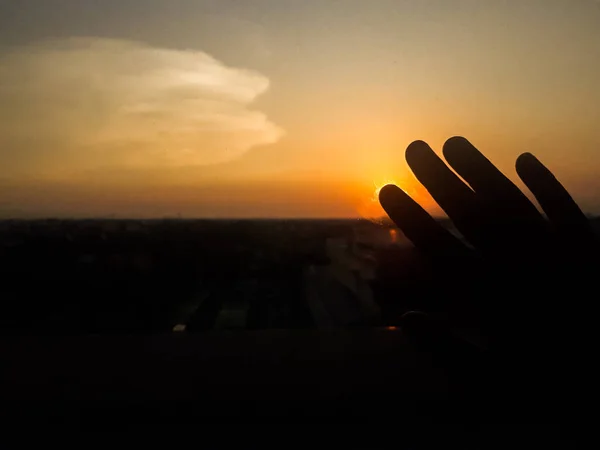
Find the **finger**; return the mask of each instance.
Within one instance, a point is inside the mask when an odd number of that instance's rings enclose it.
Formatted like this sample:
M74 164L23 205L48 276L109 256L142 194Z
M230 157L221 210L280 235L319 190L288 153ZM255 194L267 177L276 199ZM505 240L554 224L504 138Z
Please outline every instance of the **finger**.
M415 175L434 197L442 207L449 214L454 211L461 212L465 201L469 203L475 201L475 193L452 172L448 167L435 153L428 144L422 141L415 141L409 145L406 151L406 160L413 171Z
M477 246L479 242L479 231L473 214L482 214L477 205L477 198L475 192L468 187L435 153L428 144L422 141L415 141L406 149L406 160L414 174L444 211L448 214L456 226L467 239Z
M552 173L533 155L529 153L524 153L517 159L516 168L518 175L534 195L551 222L560 233L571 241L579 241L592 239L593 232L589 221L568 192Z
M443 150L444 156L448 162L470 185L475 192L494 204L504 214L510 213L511 217L517 217L537 222L541 221L542 217L534 206L514 183L513 183L464 137L454 137L445 142Z
M402 190L394 185L386 185L381 190L379 195L380 203L390 218L403 232L410 241L418 248L431 256L449 256L465 254L466 247L455 237L430 216L424 209Z
M540 213L519 188L515 185L466 139L461 137L455 137L450 139L445 143L443 151L447 161L470 185L480 198L485 207L485 213L482 218L482 237L487 240L486 245L500 254L510 254L513 248L517 248L521 251L527 250L527 254L531 256L539 254L539 249L545 246L547 235L547 224Z

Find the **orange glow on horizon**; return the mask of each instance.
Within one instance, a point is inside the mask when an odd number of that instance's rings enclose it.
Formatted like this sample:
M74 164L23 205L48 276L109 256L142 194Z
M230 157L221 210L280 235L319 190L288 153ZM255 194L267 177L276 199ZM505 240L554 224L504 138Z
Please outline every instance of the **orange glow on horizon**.
M380 184L374 183L376 182L373 183L375 187L373 198L374 200L378 202L379 200L379 195L381 191L385 186L389 184L393 184L397 185L398 184L392 181L387 181L385 182Z
M360 195L357 207L357 211L361 217L372 221L376 223L380 223L382 219L386 217L387 215L381 206L379 200L379 195L382 188L388 184L392 184L398 186L402 186L407 183L399 183L392 179L387 178L380 181L373 180L371 183L371 191L368 193L364 193Z
M379 200L379 193L384 186L388 184L399 184L392 180L387 179L382 182L372 181L370 192L365 192L364 187L358 197L358 203L356 208L358 213L362 218L367 219L376 223L381 223L382 218L386 217L386 213L381 206Z
M358 214L363 218L376 223L381 223L387 216L379 201L379 195L382 188L389 184L397 186L405 192L427 210L435 215L439 215L439 208L433 200L425 188L416 181L408 177L403 177L400 181L389 178L385 178L371 181L370 185L364 183L360 188L360 193L356 188L354 196L356 200L356 209Z

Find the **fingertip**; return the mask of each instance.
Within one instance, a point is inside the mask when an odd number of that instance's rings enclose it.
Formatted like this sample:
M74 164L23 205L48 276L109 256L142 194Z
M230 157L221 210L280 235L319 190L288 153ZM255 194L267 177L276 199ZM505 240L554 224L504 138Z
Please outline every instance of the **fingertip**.
M517 174L521 179L532 191L536 196L536 189L542 186L546 186L547 187L550 180L554 180L556 181L554 176L550 170L536 157L530 153L523 153L518 157L515 165Z
M531 153L523 153L517 158L516 165L517 174L536 198L539 204L554 227L566 242L577 243L577 245L584 246L588 245L591 230L590 223L581 209L570 194L555 176L553 172Z
M379 195L379 200L383 207L390 204L399 194L404 192L397 186L392 184L388 184L381 188Z
M517 172L521 172L522 170L526 170L534 166L538 167L542 165L541 162L531 153L527 152L522 154L517 158L516 163L516 168Z
M407 146L407 151L414 148L427 147L429 147L427 143L425 141L421 140L416 140Z
M413 167L421 163L427 157L434 153L430 146L425 142L421 140L418 140L411 143L407 148L405 154L405 158L409 166Z
M465 137L461 136L453 136L446 141L443 146L443 154L447 161L455 160L465 154L465 150L474 149L474 147Z
M470 142L463 136L459 135L455 135L447 139L444 145L451 145L456 143L465 144L465 143L470 145Z

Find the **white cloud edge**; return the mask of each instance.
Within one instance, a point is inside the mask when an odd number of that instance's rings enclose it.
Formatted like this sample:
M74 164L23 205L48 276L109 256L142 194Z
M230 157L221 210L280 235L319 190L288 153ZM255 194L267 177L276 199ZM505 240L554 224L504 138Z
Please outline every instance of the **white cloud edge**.
M157 48L141 42L101 38L69 38L52 40L15 48L0 55L0 116L9 120L0 124L2 151L11 151L11 145L35 135L39 145L43 145L44 139L59 144L55 150L59 159L67 149L89 153L88 160L101 162L103 154L114 163L138 165L203 165L224 162L237 158L253 147L274 143L284 135L283 130L271 122L265 114L248 107L269 89L270 81L266 76L254 71L227 66L212 56L200 51Z

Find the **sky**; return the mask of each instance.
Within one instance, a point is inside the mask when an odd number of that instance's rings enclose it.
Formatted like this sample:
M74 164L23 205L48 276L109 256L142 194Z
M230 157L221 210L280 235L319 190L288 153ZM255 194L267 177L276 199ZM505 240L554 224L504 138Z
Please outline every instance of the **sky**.
M514 163L520 152L533 152L555 173L586 212L600 215L600 2L595 0L13 0L0 1L0 217L377 217L383 213L376 200L375 189L389 182L399 184L435 215L441 211L413 177L404 160L404 148L415 139L426 140L438 153L447 137L465 135L516 183Z

